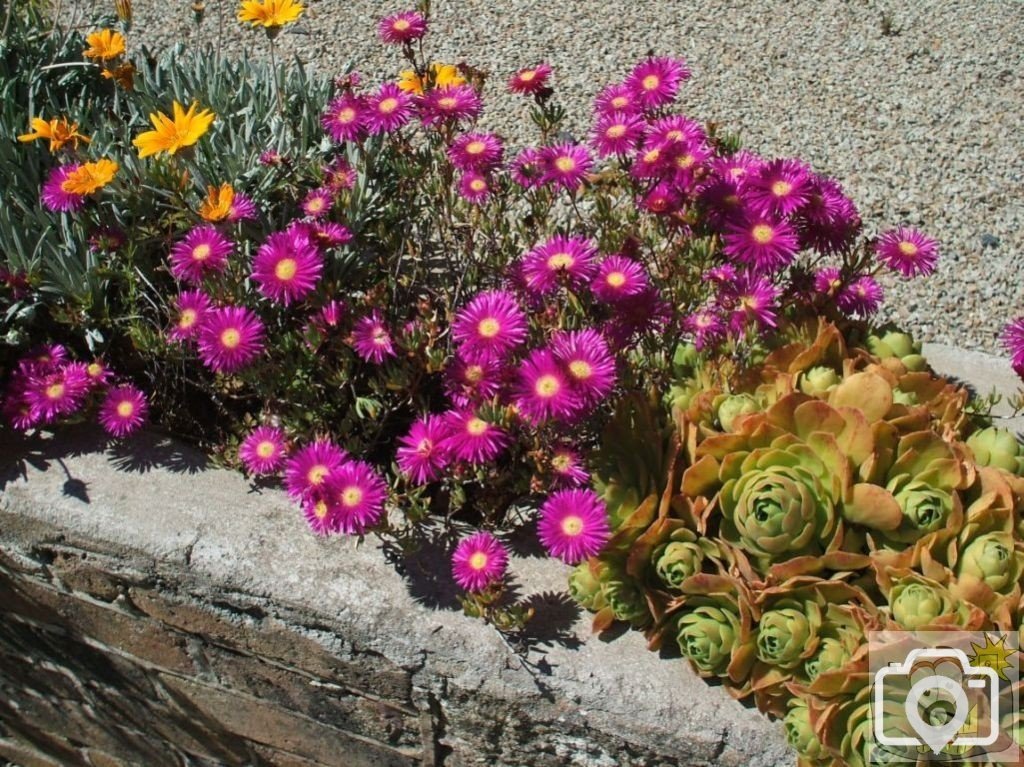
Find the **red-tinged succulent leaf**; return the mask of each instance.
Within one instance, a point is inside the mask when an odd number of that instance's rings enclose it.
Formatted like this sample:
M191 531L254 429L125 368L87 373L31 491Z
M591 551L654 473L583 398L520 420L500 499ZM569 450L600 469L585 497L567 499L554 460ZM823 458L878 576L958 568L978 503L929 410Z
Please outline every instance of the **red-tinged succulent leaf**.
M892 387L882 376L875 373L861 372L845 378L830 394L829 402L834 408L850 407L860 409L868 421L882 420L889 411L893 403Z
M592 623L592 629L593 633L601 633L607 630L613 626L615 622L615 616L610 607L605 607L594 615Z
M858 483L852 486L850 498L843 504L842 511L843 516L847 521L877 530L887 531L898 529L903 518L900 508L892 494L884 488L874 484Z
M698 497L711 494L719 484L719 462L711 454L705 454L697 462L686 468L683 474L682 483L682 490L685 495L692 497Z

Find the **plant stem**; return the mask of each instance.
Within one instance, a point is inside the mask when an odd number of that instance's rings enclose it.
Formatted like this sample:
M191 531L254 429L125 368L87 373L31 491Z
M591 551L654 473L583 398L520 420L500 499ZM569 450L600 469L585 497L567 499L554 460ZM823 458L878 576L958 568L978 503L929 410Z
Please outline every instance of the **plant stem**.
M278 111L279 115L284 119L284 105L282 91L282 84L280 78L280 71L277 63L275 38L271 35L270 40L270 50L271 64L273 72L273 78Z

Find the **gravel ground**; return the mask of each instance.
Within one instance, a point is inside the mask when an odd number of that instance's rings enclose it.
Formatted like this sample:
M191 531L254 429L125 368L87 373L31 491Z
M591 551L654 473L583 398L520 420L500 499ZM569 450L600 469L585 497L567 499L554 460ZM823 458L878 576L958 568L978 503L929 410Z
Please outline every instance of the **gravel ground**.
M746 146L767 156L799 156L846 185L872 233L900 222L920 227L943 243L943 255L937 273L926 280L888 281L887 312L923 339L997 352L1001 325L1024 310L1024 6L1019 0L964 2L932 0L697 0L618 4L578 0L542 3L519 0L436 2L428 44L435 60L470 63L493 74L484 124L520 144L532 136L524 102L505 93L501 83L515 69L544 60L555 66L555 84L577 136L586 130L590 100L603 85L620 77L649 51L685 57L695 74L680 98L688 115L718 122L742 134ZM401 66L397 52L376 42L375 20L411 5L350 0L313 0L305 17L281 38L283 51L296 54L318 71L334 75L349 61L369 78L392 77ZM243 29L234 21L235 2L208 0L206 21L197 29L188 4L135 0L135 24L129 44L158 47L177 41L261 54L267 48L262 35ZM109 0L64 0L79 17L94 8L109 9ZM223 15L223 33L218 33L218 12Z

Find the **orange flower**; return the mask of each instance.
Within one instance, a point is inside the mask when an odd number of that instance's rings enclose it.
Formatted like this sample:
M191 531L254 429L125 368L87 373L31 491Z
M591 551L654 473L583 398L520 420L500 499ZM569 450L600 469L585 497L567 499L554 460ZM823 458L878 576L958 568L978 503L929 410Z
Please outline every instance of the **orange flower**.
M110 29L103 29L87 35L86 40L89 46L82 54L87 58L108 61L124 54L126 50L124 37L119 33Z
M466 80L460 75L457 66L435 62L431 66L432 77L431 81L435 87L440 88L465 84ZM423 95L425 88L423 79L413 70L405 70L400 73L397 85L401 90L418 95Z
M182 149L193 145L204 135L215 118L209 108L197 113L198 104L194 101L186 112L179 102L173 101L173 119L161 112L149 114L155 130L143 132L132 142L139 150L140 159L163 151L173 155Z
M234 198L234 190L230 183L224 183L220 187L208 186L206 199L202 202L199 213L204 220L210 222L218 222L224 220L230 215Z
M126 62L112 69L103 69L101 73L104 78L113 80L127 91L133 90L135 67L131 62Z
M69 174L61 184L61 190L67 193L82 195L92 194L108 184L113 178L119 169L118 163L105 158L97 161L83 164Z
M241 7L237 14L237 19L241 22L250 22L254 27L261 26L269 29L278 28L297 20L304 10L304 6L299 2L292 0L242 0Z
M78 123L69 123L66 118L52 118L48 121L37 116L30 121L31 132L17 136L20 142L28 142L40 139L49 140L50 144L49 148L51 152L59 151L66 143L70 143L77 150L80 141L88 144L91 139L78 132Z

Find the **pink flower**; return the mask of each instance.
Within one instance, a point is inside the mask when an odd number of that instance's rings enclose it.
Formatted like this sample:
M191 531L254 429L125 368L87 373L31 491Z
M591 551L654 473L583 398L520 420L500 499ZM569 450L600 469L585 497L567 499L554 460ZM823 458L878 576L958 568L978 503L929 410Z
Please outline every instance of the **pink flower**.
M553 476L553 481L556 486L565 487L581 487L587 485L590 480L590 476L578 452L567 445L558 445L553 450L549 462Z
M68 177L81 166L78 162L52 169L42 187L40 197L41 201L45 207L54 212L70 212L80 210L85 204L86 195L64 190L64 184Z
M582 184L583 180L592 167L592 160L588 151L584 146L566 143L544 148L541 152L541 160L543 171L541 179L541 184L551 184L569 190L575 190Z
M720 297L723 303L733 308L729 320L729 329L736 334L741 333L748 323L752 321L762 328L773 328L777 326L777 299L781 291L766 278L747 273L740 276L735 284L722 292Z
M459 345L458 352L463 359L469 361L481 361L501 358L524 342L527 335L527 318L513 295L506 291L487 291L476 295L457 315L452 325L452 338Z
M405 11L382 18L378 25L378 34L383 42L390 44L403 45L422 38L427 30L427 22L423 15L415 11Z
M698 351L714 346L725 337L726 326L723 320L710 308L704 308L689 315L684 319L683 327L693 335L694 345Z
M284 432L279 428L267 426L261 426L253 430L241 443L239 449L239 459L249 473L256 475L265 475L274 473L282 467L286 452L286 440Z
M799 248L799 242L795 231L789 223L783 220L774 220L765 216L755 215L746 218L740 222L728 225L723 239L724 243L723 252L729 256L759 272L771 272L786 266L792 262Z
M467 133L458 137L449 148L447 153L452 165L461 170L484 171L493 168L501 163L503 152L503 147L499 138L493 134L475 133Z
M508 89L514 93L533 95L547 89L547 82L552 72L552 68L547 63L540 63L534 66L522 69L511 76L508 82Z
M102 427L111 435L117 438L123 438L140 429L145 422L148 412L148 405L145 395L138 389L131 385L122 385L110 389L99 410L98 419Z
M536 425L549 420L569 421L578 414L582 404L581 399L571 387L567 377L551 352L545 349L533 351L520 365L514 402L520 414L527 420Z
M475 205L480 205L487 201L491 195L491 188L487 176L475 171L466 171L462 175L459 181L458 190L460 195L468 202Z
M200 290L182 291L174 300L175 316L172 326L166 335L171 342L182 342L195 339L199 332L202 320L211 306L210 298Z
M585 238L556 236L531 250L522 260L522 275L529 290L536 295L545 295L553 292L563 285L577 291L589 282L597 270L596 258L597 250L593 243Z
M600 552L611 536L606 507L599 497L591 489L568 489L557 491L549 496L541 508L538 526L538 534L541 542L549 554L569 564L575 564Z
M384 83L376 93L367 98L366 107L366 125L370 133L376 135L394 131L405 125L412 118L412 98L393 83Z
M833 296L837 295L843 285L843 281L840 268L835 267L825 267L815 272L813 284L814 291L826 296Z
M624 85L632 91L641 107L648 111L670 104L676 98L681 83L690 78L690 72L683 60L664 57L659 58L651 58L637 65L626 79Z
M348 457L345 451L329 440L318 440L292 453L285 461L285 487L291 498L302 499L324 489L326 480L339 470Z
M598 300L607 303L615 303L624 299L637 295L648 287L648 277L642 265L633 260L621 255L611 255L604 259L600 266L596 275L590 285L591 291Z
M611 112L600 115L592 131L590 142L600 157L607 157L613 155L628 155L635 151L643 139L647 126L643 119L638 115L625 112Z
M384 512L384 507L388 494L388 486L369 464L356 460L348 460L326 478L326 493L336 512L334 520L337 531L349 535L362 535L371 527L379 522Z
M883 289L871 276L864 275L845 286L836 297L836 303L842 311L863 317L870 315L877 311L883 298Z
M438 479L450 462L447 451L441 446L446 433L445 419L438 415L427 415L415 421L407 434L399 440L400 446L397 451L396 461L401 471L418 486Z
M326 215L330 210L333 204L333 198L331 192L324 188L312 189L309 193L308 193L301 206L304 213L308 216L315 219Z
M58 367L40 366L29 372L24 391L24 398L31 410L31 420L35 423L49 424L76 411L81 407L91 387L91 383L84 366L78 363L66 363Z
M497 359L470 361L457 357L445 368L445 390L452 402L462 407L491 400L501 391L503 380L503 366Z
M254 259L252 277L265 297L287 306L310 295L316 288L324 266L323 258L304 232L297 229L271 234L259 249Z
M223 272L227 265L227 260L233 249L233 243L212 225L200 225L190 230L183 239L173 246L170 254L171 272L176 279L196 285L200 284L207 275Z
M544 174L543 156L541 150L534 147L527 147L518 154L511 167L511 175L516 184L527 189L539 186Z
M444 448L456 460L479 464L494 460L505 448L509 443L509 436L502 428L483 419L474 410L451 411L444 416L445 421L446 435L442 443Z
M882 263L906 277L925 276L934 272L938 258L938 242L915 229L901 226L881 234L875 245L876 255Z
M363 360L379 365L389 358L397 357L391 335L379 310L375 309L371 314L360 319L355 325L353 332L353 347L355 351Z
M198 335L198 350L200 358L207 367L216 372L229 373L238 371L252 362L263 352L265 331L263 323L255 313L244 307L232 306L209 309L202 318Z
M811 175L805 165L797 159L778 159L769 162L747 177L745 189L745 199L753 209L766 216L787 216L795 212L808 202L812 188Z
M447 122L455 122L475 119L482 112L482 101L474 89L468 85L451 85L430 90L420 101L420 117L424 125L431 126Z
M1005 327L1001 335L1002 343L1011 356L1011 364L1018 375L1024 378L1024 316L1015 319Z
M505 575L508 564L508 553L491 532L479 532L460 541L452 556L452 569L453 577L460 587L469 592L481 592L501 582Z
M605 87L598 95L595 100L594 111L599 115L615 112L637 114L642 110L637 94L629 87L622 83L616 83Z
M357 141L364 136L366 129L367 103L363 97L346 92L331 101L321 119L321 125L334 141L340 143L346 141Z
M592 329L584 329L573 331L560 331L552 338L551 345L554 357L566 372L569 383L573 390L587 406L594 406L610 394L616 382L616 363L606 341L600 333Z

